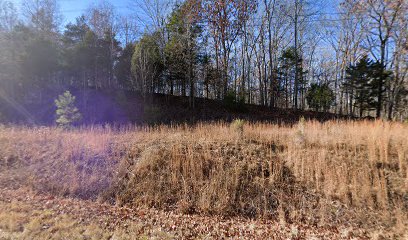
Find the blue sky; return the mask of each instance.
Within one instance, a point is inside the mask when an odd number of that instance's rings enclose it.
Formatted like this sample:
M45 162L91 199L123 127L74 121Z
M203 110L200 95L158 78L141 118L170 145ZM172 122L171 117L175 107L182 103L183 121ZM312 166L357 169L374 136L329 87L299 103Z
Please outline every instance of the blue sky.
M137 12L139 16L142 16L141 10L138 6L137 2L144 2L141 0L56 0L59 7L60 12L63 16L63 20L60 28L61 32L69 22L75 22L75 19L82 14L86 13L87 10L93 5L97 5L102 2L107 2L113 5L117 14L122 15L131 15L135 16ZM340 0L318 0L314 1L310 1L311 5L313 9L318 10L322 13L326 15L336 12L336 8ZM17 9L20 9L23 1L26 0L7 0L13 2ZM138 27L138 31L142 32L145 26L142 22Z
M64 23L67 23L75 20L76 16L77 17L86 11L88 7L94 4L96 4L100 1L82 0L57 0L58 3L60 7L60 10L64 17ZM107 2L111 3L115 8L118 13L126 15L127 14L131 13L131 10L129 6L130 5L129 0L104 0Z
M87 10L91 5L99 3L101 1L89 0L57 0L57 3L63 16L63 25L66 25L67 23L75 21L75 18L79 16ZM115 6L117 12L124 15L132 13L130 6L131 4L130 0L104 0L110 3ZM23 1L24 0L11 0L19 10Z
M89 0L57 0L60 10L64 18L63 25L66 25L67 23L75 21L75 18L79 16L87 10L91 5L99 3L101 1ZM103 0L110 3L115 6L117 13L124 15L130 14L134 12L135 3L139 0ZM324 1L320 0L319 6L320 10L327 13L334 12L339 0L326 0ZM14 3L17 8L19 9L23 0L8 0Z

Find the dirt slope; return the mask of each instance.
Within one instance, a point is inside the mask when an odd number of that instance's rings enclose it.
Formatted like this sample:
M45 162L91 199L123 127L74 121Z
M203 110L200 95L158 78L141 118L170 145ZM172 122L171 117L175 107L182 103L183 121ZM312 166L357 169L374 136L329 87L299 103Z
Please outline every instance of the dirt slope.
M348 117L340 116L334 114L309 111L304 111L289 109L270 108L262 106L252 105L241 105L229 102L199 98L194 99L193 105L188 97L183 97L158 94L152 94L148 95L144 98L138 93L120 90L116 90L106 91L89 89L85 90L74 89L70 89L74 96L76 96L76 104L83 116L81 124L110 124L121 125L131 123L146 124L169 123L190 123L206 121L230 121L236 118L240 118L252 121L263 121L279 123L293 123L297 121L302 117L309 119L316 119L320 121L325 121L339 118L344 119ZM0 110L1 116L0 121L7 122L43 125L53 125L55 122L55 113L56 109L54 101L65 89L56 90L50 89L40 93L33 93L34 96L42 96L33 99L7 101L0 99ZM11 96L7 99L14 99Z

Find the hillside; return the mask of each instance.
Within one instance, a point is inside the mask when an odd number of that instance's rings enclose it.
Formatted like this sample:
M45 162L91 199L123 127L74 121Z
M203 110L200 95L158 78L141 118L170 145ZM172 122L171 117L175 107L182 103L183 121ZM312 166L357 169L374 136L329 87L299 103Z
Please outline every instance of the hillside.
M403 124L378 121L353 121L301 122L292 126L261 123L245 124L238 122L172 126L167 125L113 128L109 126L91 126L67 131L50 127L0 127L0 204L0 237L30 239L42 239L46 237L62 240L69 232L77 234L78 239L108 239L121 234L132 239L218 239L222 238L263 239L270 237L276 239L405 239L408 235L408 147L406 143L408 128Z
M148 95L144 98L139 94L134 92L118 90L94 90L90 89L86 90L70 89L73 94L76 98L76 104L83 116L82 124L103 124L108 123L118 125L132 123L142 124L179 123L190 123L206 121L230 121L237 118L245 119L251 121L261 121L279 123L296 123L302 116L306 119L315 119L321 121L325 121L333 119L346 119L346 116L340 116L330 113L273 108L256 105L241 105L230 102L200 98L194 98L194 107L191 107L188 97L183 97L159 94L152 94ZM31 100L28 96L24 100L16 101L10 96L3 96L0 100L0 110L4 122L25 123L41 125L50 125L54 124L56 107L54 101L64 90L49 89L45 91L31 93Z

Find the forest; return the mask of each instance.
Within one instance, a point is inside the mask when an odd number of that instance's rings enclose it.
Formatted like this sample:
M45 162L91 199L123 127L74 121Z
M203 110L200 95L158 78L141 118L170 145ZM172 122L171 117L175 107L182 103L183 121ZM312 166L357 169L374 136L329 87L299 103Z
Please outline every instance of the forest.
M124 14L107 0L92 4L79 15L75 21L63 25L63 11L56 0L25 0L19 5L14 1L0 0L0 94L2 101L15 106L22 106L31 102L41 103L43 94L52 89L58 89L61 93L67 88L106 90L127 90L144 97L154 93L186 97L189 101L189 107L194 108L195 98L203 98L266 106L272 108L310 110L362 117L368 116L393 120L405 120L408 116L407 90L408 74L408 4L406 0L344 0L336 3L333 9L326 6L328 2L300 0L189 0L182 1L162 0L142 0L129 2L130 14Z

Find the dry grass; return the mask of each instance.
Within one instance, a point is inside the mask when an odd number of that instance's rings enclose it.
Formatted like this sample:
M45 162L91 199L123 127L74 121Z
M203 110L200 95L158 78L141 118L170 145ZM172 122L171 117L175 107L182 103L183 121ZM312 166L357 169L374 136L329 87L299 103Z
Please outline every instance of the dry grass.
M400 237L407 231L408 197L408 125L378 121L340 122L302 122L294 126L280 126L268 124L245 124L239 134L226 123L200 124L193 126L159 126L151 128L133 128L114 129L108 126L87 128L70 131L46 128L0 127L0 185L16 187L27 184L37 191L89 199L98 199L130 206L146 206L192 213L242 216L280 219L282 223L291 222L306 222L320 224L353 223L362 226L388 229Z
M85 223L71 214L62 214L54 209L50 210L41 210L35 209L27 203L23 202L18 202L6 203L2 202L0 209L0 239L4 240L21 239L33 240L50 239L70 239L97 240L120 239L130 239L134 240L151 239L171 239L169 234L156 229L150 233L145 229L138 225L131 222L124 224L126 227L118 227L114 229L108 229L102 226L102 224L95 219L94 221Z

